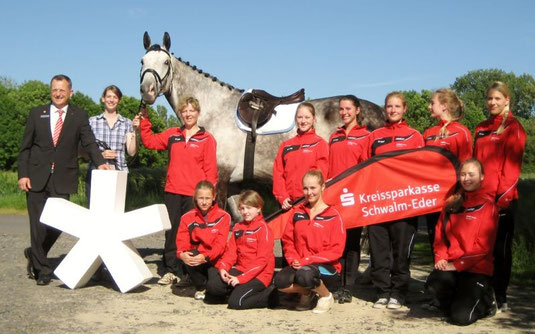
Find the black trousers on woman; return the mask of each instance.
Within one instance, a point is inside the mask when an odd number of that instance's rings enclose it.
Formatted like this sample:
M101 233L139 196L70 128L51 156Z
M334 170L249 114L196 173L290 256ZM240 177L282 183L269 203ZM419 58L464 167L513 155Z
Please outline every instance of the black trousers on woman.
M431 253L432 259L434 259L434 249L435 229L437 224L440 217L441 212L435 212L433 213L428 214L424 217L426 218L426 222Z
M346 242L342 258L340 260L342 267L342 283L343 287L351 287L354 285L358 275L358 269L360 264L361 248L360 244L362 231L364 229L361 227L346 229Z
M165 239L163 257L163 261L166 272L170 272L182 278L185 273L183 262L177 257L176 236L182 215L191 210L194 206L191 196L176 194L165 192L164 195L164 203L167 209L171 225L171 229L165 232Z
M498 230L494 247L494 267L493 284L498 305L500 305L507 302L506 294L510 279L512 266L512 247L514 230L515 216L517 208L517 202L516 200L510 203L509 208L500 211L499 214Z
M221 278L216 267L210 267L208 270L208 281L206 289L206 297L205 301L211 301L219 298L228 296L228 308L233 309L241 309L264 308L268 306L269 297L274 287L266 288L262 282L255 278L244 284L240 284L233 287L224 282ZM229 272L230 275L236 276L242 274L242 272L232 267Z
M417 218L413 218L376 224L368 226L368 231L370 247L371 263L371 275L373 284L377 291L377 298L394 298L403 303L408 290L408 286L410 278L410 259L414 245L415 237L417 226ZM391 263L390 254L392 254L393 260Z
M313 289L319 287L322 281L330 292L335 292L341 285L340 273L339 275L333 266L326 264L312 264L304 266L299 269L295 269L290 266L283 268L280 272L275 275L274 282L276 289L282 289L290 287L293 283L307 289Z
M492 281L491 277L486 275L467 272L445 271L434 270L429 276L425 285L427 290L439 301L440 307L454 324L463 326L472 324L479 319L483 318L491 314L492 310L496 310L493 304L493 296Z

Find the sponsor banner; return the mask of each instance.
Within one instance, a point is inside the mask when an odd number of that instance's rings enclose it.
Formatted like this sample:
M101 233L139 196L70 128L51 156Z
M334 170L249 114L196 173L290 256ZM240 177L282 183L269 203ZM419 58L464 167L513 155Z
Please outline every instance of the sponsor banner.
M445 199L455 185L457 178L456 171L459 163L456 157L450 152L438 147L425 147L420 149L391 152L375 156L364 162L350 168L328 182L323 195L324 201L330 205L334 205L341 215L346 228L358 227L422 215L441 210ZM276 237L280 239L286 223L291 217L291 212L274 214L266 219L273 230Z

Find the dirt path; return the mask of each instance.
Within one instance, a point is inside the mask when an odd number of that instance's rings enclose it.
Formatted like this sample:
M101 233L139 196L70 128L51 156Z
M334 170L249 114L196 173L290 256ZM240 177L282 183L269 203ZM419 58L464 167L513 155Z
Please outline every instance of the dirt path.
M208 333L359 333L363 332L418 333L534 333L534 313L535 287L512 287L510 302L513 311L483 320L463 329L445 323L442 318L419 307L423 296L421 292L428 268L421 266L413 266L408 306L396 311L372 309L373 289L368 285L357 286L352 304L335 305L330 313L316 316L310 312L297 312L284 309L235 311L229 310L222 306L207 305L192 299L193 289L174 291L182 296L174 295L170 287L162 287L156 284L156 278L133 292L122 294L109 283L105 284L90 282L89 286L75 290L67 289L59 280L53 280L49 286L37 286L35 282L26 278L23 250L29 243L27 217L0 216L0 287L2 294L0 301L0 326L2 333L71 333L75 332L96 333L189 333L193 332ZM135 243L155 277L161 264L159 253L163 244L163 233L137 239ZM64 233L51 251L50 256L58 263L77 241Z

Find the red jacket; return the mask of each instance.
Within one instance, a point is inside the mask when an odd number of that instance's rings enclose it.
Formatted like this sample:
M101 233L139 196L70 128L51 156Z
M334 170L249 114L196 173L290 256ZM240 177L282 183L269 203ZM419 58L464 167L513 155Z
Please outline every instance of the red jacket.
M261 281L267 287L271 282L274 271L275 262L273 249L274 243L272 232L265 222L263 217L260 215L250 222L243 221L236 224L233 229L232 235L227 245L224 253L216 268L220 270L224 268L227 272L233 267L243 273L238 276L239 283L244 284L255 278Z
M365 126L355 126L350 130L348 135L346 137L346 130L345 126L336 128L338 129L330 136L329 143L329 168L328 179L333 178L347 169L365 160L366 152L367 137L370 133Z
M471 157L473 152L472 145L472 137L470 132L467 127L456 121L450 122L447 126L448 133L444 138L440 138L440 130L446 122L442 120L437 125L430 128L425 131L423 136L426 146L436 146L441 147L451 152L462 162Z
M182 216L180 220L179 229L176 236L177 258L183 252L195 249L205 256L206 260L212 264L217 263L224 251L227 242L230 226L230 215L215 204L210 209L204 218L199 209L195 208L189 211Z
M408 126L404 120L399 123L391 123L387 122L384 127L374 130L368 137L368 142L366 155L366 159L376 155L388 152L410 149L420 148L424 146L423 138L418 131Z
M287 224L282 238L284 253L286 260L290 265L294 260L298 260L302 266L312 264L318 264L322 263L332 265L339 274L341 271L341 265L339 259L342 255L345 247L346 235L342 220L337 210L333 207L329 207L312 219L310 219L310 208L303 204L294 209L293 220Z
M303 196L302 185L302 178L306 172L312 169L320 169L326 178L328 169L328 145L324 139L317 135L313 128L305 133L301 133L298 131L297 135L282 143L280 147L273 166L273 193L276 199L282 204L285 199L290 198L292 201Z
M140 123L140 130L142 142L147 149L165 150L167 149L169 153L169 159L165 189L166 192L189 196L193 196L195 187L198 182L202 180L208 180L215 185L217 180L216 142L213 136L202 128L186 142L185 137L185 128L170 128L159 134L153 134L150 119L143 119Z
M526 141L526 134L520 122L509 111L509 116L505 123L506 129L499 135L496 132L502 121L503 116L494 116L476 126L475 135L474 157L483 164L485 175L482 188L496 198L497 205L502 208L508 207L511 201L518 198L517 186L522 164L522 158Z
M434 243L435 259L435 263L443 259L453 263L457 271L465 271L493 276L493 249L497 233L498 215L498 210L494 203L493 199L481 189L471 193L466 193L461 212L455 214L451 213L446 223L445 232L443 227L445 213L443 211L435 229L435 239Z

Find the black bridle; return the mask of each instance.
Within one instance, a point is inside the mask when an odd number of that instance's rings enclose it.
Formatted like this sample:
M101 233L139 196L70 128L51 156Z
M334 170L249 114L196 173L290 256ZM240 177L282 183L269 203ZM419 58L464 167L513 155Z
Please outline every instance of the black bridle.
M151 68L147 68L141 72L140 70L140 84L143 82L144 76L148 73L152 74L156 79L159 86L158 88L162 88L162 83L166 80L169 75L170 74L172 65L171 60L171 55L167 50L160 48L160 46L156 44L152 46L147 50L146 54L152 51L160 51L164 52L168 55L169 59L169 64L167 70L167 71L163 77L164 78L160 77L159 73L155 70ZM158 93L157 97L163 94L159 93Z

